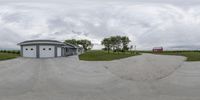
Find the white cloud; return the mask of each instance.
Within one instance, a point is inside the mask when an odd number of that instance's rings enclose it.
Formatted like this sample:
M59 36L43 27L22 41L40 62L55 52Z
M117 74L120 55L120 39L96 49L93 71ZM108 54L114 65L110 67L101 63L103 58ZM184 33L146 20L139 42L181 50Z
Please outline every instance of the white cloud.
M150 3L141 2L143 3L125 2L121 3L121 1L117 2L110 1L110 2L97 3L101 1L97 1L80 3L69 2L61 3L25 3L27 2L15 3L1 4L0 9L0 23L1 27L0 32L0 48L17 48L16 43L28 39L54 39L61 40L73 38L82 39L84 38L89 39L95 44L95 48L100 48L100 42L102 38L107 37L113 35L127 35L132 40L132 44L136 44L139 49L150 49L155 46L163 46L169 49L176 48L176 47L183 48L187 48L199 49L198 46L200 47L200 29L198 28L200 24L200 5L183 7L183 6L174 5L176 3L161 3L155 0ZM88 6L89 3L92 6Z

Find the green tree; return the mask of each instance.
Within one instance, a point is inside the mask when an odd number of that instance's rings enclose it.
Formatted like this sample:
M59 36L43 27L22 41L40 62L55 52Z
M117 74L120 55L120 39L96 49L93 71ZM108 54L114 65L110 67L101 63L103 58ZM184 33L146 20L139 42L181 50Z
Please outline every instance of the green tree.
M116 50L116 45L117 41L115 37L116 36L111 36L110 38L111 42L111 46L113 51Z
M130 40L127 36L123 36L121 37L122 45L123 48L122 49L123 51L127 51L129 49L128 45L131 41Z
M69 39L70 40L65 40L64 43L66 43L67 45L67 43L71 44L76 45L76 46L81 45L85 51L92 49L93 45L90 40L83 39L83 40Z
M113 50L114 52L118 52L119 54L119 51L123 51L123 52L128 50L129 49L128 45L131 41L130 40L127 36L112 36L108 38L104 38L101 43L101 44L105 46L105 50L108 50L109 53L109 50Z
M116 50L119 54L119 51L121 51L121 45L122 43L121 36L117 36L115 37L116 39Z
M83 39L85 40L78 40L77 43L81 45L82 45L83 49L86 51L91 50L93 46L93 45L90 40L89 40Z
M111 45L113 49L113 51L115 51L119 52L120 51L120 47L122 42L121 40L121 36L112 36L110 37L111 41Z
M65 40L64 43L66 43L67 45L67 43L75 45L78 45L78 41L75 39L67 39L69 40Z
M108 52L108 54L111 49L111 38L104 38L102 42L100 43L105 46L105 48Z

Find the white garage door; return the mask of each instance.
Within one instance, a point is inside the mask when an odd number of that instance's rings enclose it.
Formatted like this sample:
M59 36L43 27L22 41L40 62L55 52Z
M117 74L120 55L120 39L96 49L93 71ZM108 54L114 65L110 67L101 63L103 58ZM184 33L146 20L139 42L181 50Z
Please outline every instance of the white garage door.
M61 47L58 47L57 50L57 56L60 57L61 57Z
M40 58L53 57L55 57L55 46L39 46L40 50L39 48L40 52L39 56L40 54Z
M36 57L36 46L23 46L23 57Z

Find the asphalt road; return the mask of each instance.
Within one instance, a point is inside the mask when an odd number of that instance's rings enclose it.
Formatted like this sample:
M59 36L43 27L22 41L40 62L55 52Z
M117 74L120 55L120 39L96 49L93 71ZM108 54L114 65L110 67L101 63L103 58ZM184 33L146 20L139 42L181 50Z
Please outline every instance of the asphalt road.
M184 57L166 56L160 56L145 54L137 57L132 57L127 59L109 62L93 62L79 61L76 56L62 58L46 59L39 59L19 58L12 60L0 61L0 100L200 100L200 62L184 62ZM125 66L124 68L132 70L132 71L123 70L122 69L120 73L121 66ZM138 66L143 67L145 68L138 68ZM134 68L130 67L131 64ZM153 68L154 65L157 68Z

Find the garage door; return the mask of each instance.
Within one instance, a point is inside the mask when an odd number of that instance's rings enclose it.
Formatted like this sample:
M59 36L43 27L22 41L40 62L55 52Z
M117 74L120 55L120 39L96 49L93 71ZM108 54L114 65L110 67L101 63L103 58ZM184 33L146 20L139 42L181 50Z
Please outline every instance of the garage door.
M39 46L40 54L40 58L54 57L55 57L55 46Z
M35 57L36 59L36 46L23 46L23 57Z
M58 47L57 50L57 56L60 57L61 57L61 47Z

